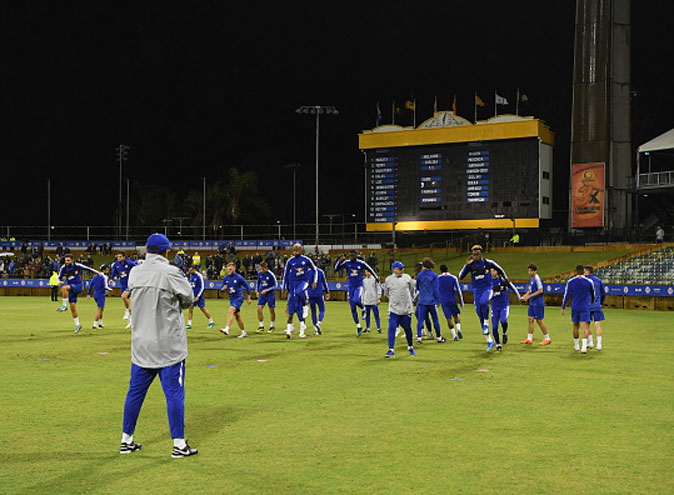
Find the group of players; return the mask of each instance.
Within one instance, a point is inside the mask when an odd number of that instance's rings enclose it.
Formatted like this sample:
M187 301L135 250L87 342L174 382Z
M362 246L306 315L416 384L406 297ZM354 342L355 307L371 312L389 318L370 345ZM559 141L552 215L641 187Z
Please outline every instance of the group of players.
M435 264L429 257L414 266L415 279L403 272L405 267L399 260L392 265L392 274L382 284L375 270L358 256L357 250L351 251L348 259L342 255L335 263L335 271L346 269L348 279L348 301L358 337L369 332L372 317L379 333L383 333L378 309L383 293L389 299L388 332L389 350L385 357L393 357L395 340L402 330L405 334L410 355L415 355L411 314L416 316L416 340L420 345L424 337L444 343L437 309L441 307L454 341L462 339L460 315L464 303L459 281L470 274L476 311L489 353L495 347L499 352L508 341L509 291L513 292L519 301L528 302L528 336L521 344L533 344L534 324L538 325L544 337L539 345L549 345L551 341L544 319L543 285L534 263L527 266L530 278L527 292L522 296L498 264L482 256L482 247L476 245L458 276L451 275L445 265L441 265L439 275L433 271ZM299 338L306 338L307 320L310 311L315 335L322 335L321 326L325 316L325 301L331 298L325 274L309 257L303 255L303 247L297 243L285 266L282 288L287 294L287 323L285 334L290 339L294 331L294 315L299 320ZM103 264L98 271L77 262L68 254L58 276L62 286L63 305L56 311L66 311L69 307L75 323L75 334L81 330L77 306L78 295L83 291L82 271L95 272L86 297L93 295L97 308L92 328L103 328L103 311L110 278L119 280L128 328L132 325L128 285L128 275L137 262L127 259L124 252L119 252L111 268ZM592 274L592 266L577 266L575 276L568 281L562 303L562 315L570 298L575 350L584 354L595 345L589 323L594 320L597 334L597 350L602 350L602 334L601 321L605 320L601 308L605 295L603 282ZM230 262L220 290L228 293L230 303L226 326L218 331L228 336L234 319L241 330L238 338L248 337L240 314L244 301L251 305L251 291L247 282L236 270L236 265ZM262 261L256 284L258 326L256 333L265 333L263 310L267 305L270 315L269 333L274 333L277 279L266 263ZM193 289L194 301L188 312L187 329L192 328L193 309L197 306L208 320L208 330L216 325L205 304L203 277L195 265L189 267L187 275Z

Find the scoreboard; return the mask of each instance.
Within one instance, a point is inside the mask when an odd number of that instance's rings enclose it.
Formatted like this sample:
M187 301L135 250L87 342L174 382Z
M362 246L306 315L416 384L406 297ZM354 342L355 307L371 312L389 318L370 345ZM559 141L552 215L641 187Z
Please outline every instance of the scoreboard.
M384 224L395 222L412 226L409 230L461 228L497 228L498 223L472 222L504 218L511 227L513 219L536 219L551 218L552 147L536 136L517 138L369 148L365 149L367 174L367 209L369 230L385 230Z

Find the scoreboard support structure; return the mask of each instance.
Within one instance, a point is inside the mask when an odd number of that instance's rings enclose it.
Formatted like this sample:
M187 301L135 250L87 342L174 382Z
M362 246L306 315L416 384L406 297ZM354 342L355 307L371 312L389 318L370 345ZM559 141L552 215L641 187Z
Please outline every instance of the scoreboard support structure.
M359 133L359 148L365 153L367 231L392 231L394 223L397 231L538 228L541 220L552 218L552 163L554 135L542 121L535 118L503 115L474 125L450 112L436 112L435 116L414 129L388 125Z

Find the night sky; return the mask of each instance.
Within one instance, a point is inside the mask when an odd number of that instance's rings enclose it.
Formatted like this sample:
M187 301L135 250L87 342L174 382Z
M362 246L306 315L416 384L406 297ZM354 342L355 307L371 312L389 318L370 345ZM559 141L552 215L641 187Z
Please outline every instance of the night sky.
M118 193L118 168L114 149L120 142L132 146L124 175L139 185L165 184L182 197L191 189L200 189L203 175L211 182L224 178L228 166L258 172L273 215L259 221L292 222L292 177L281 167L292 162L302 163L297 221L314 221L314 119L293 113L301 105L335 105L341 115L321 119L321 212L363 216L363 157L357 146L357 133L374 127L378 101L386 124L390 122L392 99L401 105L413 95L417 100L417 124L432 116L433 100L437 96L440 110L449 109L456 93L459 114L472 121L474 90L488 104L479 114L482 119L493 115L493 90L514 101L517 88L530 99L523 112L543 119L556 134L555 178L568 176L575 1L463 2L287 2L274 4L209 0L189 2L0 2L0 113L3 124L3 188L0 201L0 225L46 225L46 178L52 178L52 223L58 225L112 225ZM674 90L663 66L674 58L671 2L653 1L632 3L633 141L638 144L674 127ZM555 208L566 207L566 183L560 183ZM500 113L514 113L514 105L500 109ZM407 124L410 117L401 116L396 123Z

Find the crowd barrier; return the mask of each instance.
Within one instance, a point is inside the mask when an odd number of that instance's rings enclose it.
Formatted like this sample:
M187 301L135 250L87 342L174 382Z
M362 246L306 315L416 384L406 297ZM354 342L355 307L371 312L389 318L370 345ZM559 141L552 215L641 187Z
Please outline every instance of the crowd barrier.
M296 243L303 244L302 240L198 240L171 240L172 248L176 250L181 248L187 250L215 250L224 245L233 245L236 249L243 250L269 250L273 249L288 250ZM59 244L72 250L85 250L90 244L94 244L98 247L102 246L105 242L110 242L113 249L135 249L138 244L134 241L48 241L32 240L26 242L29 249L33 247L41 245L46 249L51 250L57 248ZM24 241L0 241L0 248L16 250L22 247Z
M659 297L674 297L674 286L652 285L605 285L606 296L636 296ZM9 288L49 288L49 283L47 279L5 279L0 281L0 287ZM544 294L563 295L566 284L554 283L544 284ZM328 286L330 291L348 291L348 282L342 281L329 281ZM218 290L222 288L222 280L205 280L205 290ZM528 288L528 284L520 283L512 283L522 295ZM461 282L461 290L467 292L471 291L470 284ZM112 288L119 288L119 280L111 280L110 284ZM255 289L256 281L247 281L250 289ZM90 280L84 280L85 288L89 287ZM281 290L282 282L277 283L276 290Z

